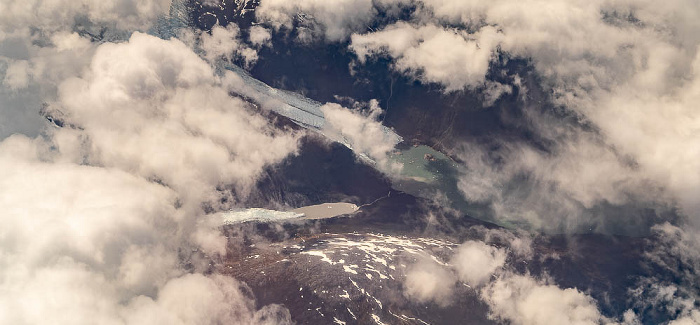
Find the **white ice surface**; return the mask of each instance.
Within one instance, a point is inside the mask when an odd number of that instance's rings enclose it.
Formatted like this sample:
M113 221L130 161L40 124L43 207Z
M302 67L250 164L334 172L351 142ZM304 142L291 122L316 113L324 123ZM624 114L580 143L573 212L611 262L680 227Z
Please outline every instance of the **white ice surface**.
M249 209L245 209L225 212L218 214L221 216L223 224L235 224L250 221L277 221L300 218L305 215L299 213L270 210L257 208L251 208Z

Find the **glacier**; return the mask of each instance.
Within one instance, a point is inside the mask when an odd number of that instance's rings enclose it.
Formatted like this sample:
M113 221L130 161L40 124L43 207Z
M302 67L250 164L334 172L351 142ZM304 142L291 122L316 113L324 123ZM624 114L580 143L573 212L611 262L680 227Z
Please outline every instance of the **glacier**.
M285 117L301 127L318 133L331 141L339 143L349 148L359 159L390 177L394 189L419 197L432 199L438 195L444 195L449 199L451 207L484 220L512 228L512 225L501 223L491 217L483 215L480 206L467 202L458 187L458 182L454 175L459 175L457 163L449 157L429 146L421 145L399 150L388 155L388 165L401 165L400 170L387 169L360 149L353 146L353 141L326 121L322 108L322 103L293 92L275 88L253 77L244 69L226 60L220 59L212 63L216 73L228 81L227 86L234 93L257 105L263 110L270 111ZM193 28L190 19L190 14L184 0L173 0L168 15L159 19L149 33L164 39L177 38L184 31ZM252 209L245 211L228 212L225 216L225 223L235 223L250 220L283 220L301 218L298 214L306 211L278 211L258 209ZM394 147L404 139L392 129L381 124L381 130L387 139L394 139ZM235 0L239 8L245 7L246 0ZM195 44L193 50L203 57L203 51ZM434 160L425 160L429 156L433 156Z
M304 213L271 210L259 208L252 208L248 209L234 210L223 212L218 214L221 219L221 224L228 225L252 221L271 222L294 219L299 219L304 217Z
M332 141L340 143L347 147L363 160L373 165L377 163L365 153L355 150L352 141L328 125L321 109L322 103L293 92L275 88L253 77L245 69L225 60L219 60L213 64L218 74L223 76L229 70L240 81L231 85L233 91L258 105L262 108L285 117L301 127L318 133ZM180 31L190 27L190 15L184 0L174 0L171 4L169 15L161 18L148 33L164 39L177 38ZM395 145L404 140L390 128L382 125L382 130L388 139L397 139ZM201 53L201 49L195 48L195 52Z
M287 211L272 210L260 208L256 208L240 209L217 213L216 216L221 217L221 223L225 225L229 225L253 221L264 222L274 222L285 221L295 219L301 219L310 220L331 218L343 215L350 215L355 213L361 208L354 204L342 202L326 203L301 207L293 210Z

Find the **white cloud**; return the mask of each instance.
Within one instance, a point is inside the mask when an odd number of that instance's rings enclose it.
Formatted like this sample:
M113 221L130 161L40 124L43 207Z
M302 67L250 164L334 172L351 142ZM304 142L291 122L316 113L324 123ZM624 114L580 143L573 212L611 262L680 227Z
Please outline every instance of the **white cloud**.
M161 17L169 13L171 0L127 0L111 1L75 0L33 0L23 1L10 0L0 2L0 106L0 140L14 133L20 133L32 136L38 135L45 122L38 113L43 103L55 99L56 86L61 80L78 74L90 60L95 44L90 44L88 38L93 37L117 40L127 38L133 30L147 31ZM84 33L82 38L76 32Z
M532 234L522 230L509 230L498 228L473 227L473 229L477 229L484 234L484 241L485 243L499 247L503 246L507 247L508 252L512 253L516 257L528 260L532 258L534 253L534 250L532 246Z
M645 271L644 275L637 279L637 285L629 290L630 296L635 305L639 310L674 319L680 324L692 323L698 319L699 313L697 306L699 277L694 271L700 267L700 233L694 227L679 227L666 223L653 227L653 234L646 242L640 263Z
M696 32L700 26L700 7L693 1L677 0L661 3L657 1L595 1L543 0L509 1L401 0L376 2L347 0L340 5L307 1L291 4L274 1L263 2L261 9L265 20L290 27L296 14L302 12L312 17L313 24L329 41L341 41L351 36L351 46L361 61L376 55L386 55L394 59L394 68L424 82L441 84L447 92L469 87L484 90L487 105L504 89L496 87L481 87L495 51L529 60L540 77L545 91L552 94L552 103L574 113L583 121L592 125L594 132L563 130L566 126L551 126L554 121L542 116L531 116L538 132L551 139L563 137L552 154L540 155L539 161L559 169L558 175L549 178L575 196L561 211L549 211L553 214L574 215L579 203L587 207L595 200L609 200L617 205L623 198L615 188L623 184L622 192L635 187L663 188L665 205L677 204L685 215L697 220L700 203L699 152L697 147L700 116L694 108L698 95L698 49L700 38ZM380 10L393 16L395 6L416 7L410 19L393 23L373 32L367 26L375 21ZM524 170L532 168L526 161L533 158L533 151L525 150L513 160L527 164L516 168ZM536 214L548 211L533 212L529 219L542 218ZM481 177L486 183L498 183L498 178L492 180ZM600 139L582 139L593 134ZM633 195L645 195L643 189ZM583 134L571 136L571 131Z
M258 47L270 44L271 36L271 32L267 29L258 25L254 25L249 30L249 40L251 44Z
M499 229L486 229L482 227L476 227L472 230L485 235L485 241L478 241L470 240L463 243L453 250L453 254L449 258L449 263L442 263L433 256L423 255L413 264L407 270L404 281L404 292L406 296L418 302L435 302L443 306L450 305L454 299L453 290L458 281L469 286L473 289L492 282L492 278L503 274L508 268L506 264L507 250L488 245L484 242L498 242L510 248L515 255L528 259L531 257L529 252L522 254L529 248L530 243L510 232Z
M368 108L365 112L355 109L347 109L335 103L329 103L322 106L321 109L325 118L324 133L334 140L345 143L351 146L355 152L366 155L377 163L379 169L388 172L395 171L399 166L392 165L388 160L388 156L401 139L395 134L389 131L376 119L381 112L377 100L372 100Z
M497 82L491 81L486 81L485 88L481 91L484 97L483 106L488 107L492 106L503 94L511 94L513 91L513 87L509 85Z
M222 324L229 323L252 324L292 324L289 312L279 305L269 305L256 311L254 301L247 295L249 290L243 285L230 277L215 275L207 277L199 274L191 274L173 280L163 287L156 301L143 296L133 301L122 313L129 324Z
M9 0L0 3L0 29L4 31L10 31L31 26L50 31L71 28L77 19L84 17L95 23L111 25L124 30L145 29L153 23L160 16L168 13L171 4L171 0L122 0L116 1L74 0Z
M230 277L200 275L198 257L193 256L194 274L181 268L182 257L178 252L215 255L225 253L226 240L215 225L205 222L202 203L210 203L215 210L234 204L238 196L243 196L265 166L280 161L297 149L297 135L275 130L250 104L227 95L229 90L209 65L179 40L163 40L137 32L124 43L93 44L76 34L55 32L48 47L33 46L28 38L17 41L26 47L27 68L33 80L45 80L46 86L29 83L28 88L49 104L47 112L62 121L66 127L46 129L42 136L34 138L16 135L0 141L0 191L7 194L0 197L0 224L0 323L25 324L45 323L48 316L56 324L171 324L244 322L273 324L290 321L287 311L276 305L256 310L250 291ZM235 192L226 205L218 205L225 194L216 190L219 185L231 186Z
M403 22L399 22L381 31L360 35L356 34L352 35L351 49L357 53L362 62L370 55L386 53L395 60L395 69L413 76L427 83L437 83L443 85L447 91L459 90L465 87L474 87L484 83L486 74L493 55L493 49L498 44L499 34L494 28L483 28L479 33L471 34L459 30L431 25L416 27Z
M700 311L694 310L689 314L681 317L670 322L669 321L669 325L692 325L699 324L700 322Z
M404 285L404 294L409 298L420 303L434 302L442 306L447 306L453 304L456 294L455 285L460 281L470 286L489 308L489 318L495 321L522 325L555 324L573 325L594 324L638 324L639 320L633 311L629 310L619 317L619 321L604 316L599 310L595 299L575 288L561 288L545 275L543 280L527 274L514 273L513 265L506 264L508 249L514 255L528 260L532 257L531 252L523 247L523 241L528 241L524 246L530 246L529 241L506 231L498 229L485 229L477 227L475 232L485 234L485 241L466 241L458 247L450 258L450 263L442 265L433 257L423 256L407 269ZM484 242L502 242L508 248L497 248Z
M603 109L593 111L588 115L604 130L605 136L627 153L633 155L648 175L669 188L678 200L685 213L699 221L696 217L700 217L700 201L697 196L700 192L700 175L696 172L700 158L700 150L697 145L700 133L700 112L695 108L695 104L700 97L700 52L695 57L688 76L692 80L669 93L656 94L637 90L635 84L626 89L620 89L602 101Z
M642 231L644 222L630 223L628 218L635 219L639 216L618 214L613 217L607 216L601 208L608 205L644 204L660 211L668 210L669 197L652 178L630 162L630 158L622 156L603 142L596 135L582 132L570 131L556 121L535 115L532 120L537 121L544 130L548 124L547 138L551 140L550 152L537 150L521 143L500 143L500 149L489 151L475 145L465 144L458 152L464 166L458 185L465 197L470 201L487 203L491 207L493 217L501 221L521 223L525 220L532 228L553 231L578 231L592 227L598 231L610 231L609 226L627 219L629 231Z
M176 243L177 221L182 212L173 208L177 196L171 190L117 170L63 163L43 162L46 143L21 136L14 136L0 143L0 161L3 177L0 187L6 193L0 201L0 205L4 211L1 219L4 226L0 233L0 264L2 268L0 276L4 279L1 292L3 323L39 323L45 321L46 315L52 315L56 323L76 323L105 320L113 317L119 300L133 294L149 294L168 279L181 273L173 264L178 260L172 244ZM149 263L147 272L140 268L141 263ZM139 253L147 253L137 260L132 257Z
M222 27L217 25L212 28L210 34L205 32L201 33L199 45L204 52L204 56L210 62L214 62L218 59L224 59L230 61L235 58L241 58L247 66L253 65L258 60L257 52L244 44L240 37L240 30L236 24L230 24L226 27Z
M292 2L280 0L264 0L256 10L256 16L258 20L267 22L277 29L283 26L289 28L293 26L295 17L299 14L303 14L304 18L300 24L310 27L319 29L320 34L329 40L334 41L346 38L351 31L365 26L372 18L375 12L372 0L343 0L330 2L314 0L296 1Z
M514 324L530 325L547 324L599 324L607 321L597 308L595 300L589 296L573 288L563 289L556 286L540 282L528 276L509 274L498 279L491 283L481 291L481 296L491 309L490 315L493 319L507 321Z
M437 263L428 257L422 257L407 270L406 276L404 282L404 290L406 296L414 300L422 303L433 302L443 306L451 304L453 289L456 279L453 273L447 268Z
M494 272L505 265L506 255L506 251L484 244L486 243L475 241L467 241L458 247L450 262L456 270L460 280L473 287L478 286L488 281Z
M89 62L95 47L86 39L75 33L63 32L55 32L44 38L33 34L27 28L0 36L0 106L0 140L14 133L20 133L32 136L37 135L45 123L39 112L43 103L55 98L57 84L66 78L77 75Z
M6 71L5 78L2 82L6 85L11 89L16 89L27 88L29 81L29 63L25 60L20 60L10 63Z
M98 46L71 30L76 23L86 28L147 29L157 16L166 13L171 1L0 1L0 106L0 139L18 131L35 135L43 124L31 119L44 101L50 103L50 111L78 128L51 129L41 138L15 136L0 142L0 191L8 194L0 198L0 248L0 323L41 323L50 315L59 323L157 323L220 322L286 319L275 306L255 311L248 296L235 280L217 276L187 275L178 266L177 248L194 246L211 253L221 253L226 240L199 219L202 201L219 202L218 184L233 185L242 196L263 167L279 161L295 150L297 136L272 129L246 102L228 97L228 89L214 74L212 68L178 40L165 41L137 33L128 42ZM547 89L553 91L555 104L565 106L593 124L599 134L571 132L541 116L529 116L545 139L561 139L550 154L505 145L506 166L490 166L477 148L467 154L468 178L463 178L460 186L472 200L496 199L495 210L507 218L545 224L561 219L574 225L581 210L603 202L626 204L631 193L649 201L669 201L659 189L667 188L691 217L698 212L698 113L694 108L698 98L698 6L692 1L520 1L471 1L425 0L411 23L397 23L379 31L353 37L353 48L362 60L378 54L395 58L395 68L423 81L441 84L448 90L481 86L495 49L531 59ZM497 318L536 323L546 315L564 322L602 320L591 298L575 289L564 289L524 276L502 276L481 291ZM278 26L291 26L296 13L307 13L301 24L335 42L366 32L378 7L401 1L263 1L258 14ZM377 110L367 116L327 104L329 123L355 146L380 163L395 143L374 120ZM423 301L442 301L456 279L448 268L414 268L409 275L408 295ZM255 51L238 45L238 31L230 26L202 39L210 59L235 54L253 62ZM521 174L533 175L537 190L518 197L506 197L499 187ZM677 287L658 286L659 297L673 299L685 322L698 318ZM684 235L667 248L681 256L691 256L694 243ZM500 252L478 251L488 269L499 264ZM488 272L469 272L463 279L479 284ZM252 43L266 42L270 35L259 30L249 38ZM197 311L182 307L200 303L207 304ZM454 27L469 26L469 32Z
M653 180L670 191L678 200L685 213L692 217L697 216L699 205L696 194L700 191L700 180L696 176L698 152L692 144L698 141L697 132L700 118L691 104L697 96L697 49L700 39L688 30L697 29L700 10L696 4L686 1L673 1L662 5L658 2L644 1L640 3L596 1L532 1L463 2L458 5L453 1L425 1L437 18L464 23L482 21L487 25L497 26L503 32L499 47L510 54L532 59L538 73L545 77L545 86L552 87L556 104L562 105L580 114L599 128L605 142L624 155L629 155L639 164L640 174ZM614 182L596 182L594 186L583 186L580 192L595 191L602 185L608 186ZM596 160L584 159L580 164L582 168L600 169ZM578 177L584 182L595 178ZM639 24L632 21L630 17L638 18Z
M59 101L55 104L76 125L82 128L89 141L88 158L92 163L129 171L146 178L156 178L176 190L185 203L198 203L213 198L215 186L222 184L235 184L240 190L250 186L255 176L266 165L279 161L296 150L297 137L274 130L264 118L251 112L253 107L239 99L230 97L210 66L182 43L176 40L165 41L136 32L127 43L102 45L97 51L88 71L80 78L75 78L60 84Z

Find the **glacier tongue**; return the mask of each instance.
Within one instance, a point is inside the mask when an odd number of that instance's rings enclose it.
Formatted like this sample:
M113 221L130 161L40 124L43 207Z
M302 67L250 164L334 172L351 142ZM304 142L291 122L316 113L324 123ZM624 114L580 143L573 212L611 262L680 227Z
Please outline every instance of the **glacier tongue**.
M228 225L241 223L251 221L255 221L272 222L292 219L296 219L304 217L304 213L271 210L256 208L224 212L219 214L222 220L222 224Z
M234 72L242 82L232 85L232 90L252 100L264 108L286 117L298 125L319 133L333 141L343 144L364 160L372 164L376 162L365 152L360 152L354 148L352 141L328 124L321 109L323 104L293 92L277 89L270 86L261 81L254 78L243 69L229 62L219 61L217 65L217 70L226 70ZM382 126L385 138L396 139L396 144L404 140L397 134L390 128Z
M357 154L360 158L373 164L376 163L364 152L357 152L350 141L339 133L329 129L322 111L322 104L296 93L274 88L253 77L245 70L229 62L222 60L215 63L217 72L223 75L227 70L232 72L242 81L231 85L232 90L254 101L264 109L269 110L288 118L296 124L319 133L331 140L343 144ZM179 30L189 28L189 13L184 0L173 0L168 17L161 18L156 25L149 33L165 39L177 36ZM392 138L398 139L397 143L404 140L391 129L383 126L382 127L383 132ZM197 52L202 52L196 49Z
M251 99L262 106L263 108L271 110L290 119L300 126L320 132L321 132L325 124L324 115L320 108L322 104L313 100L292 92L276 89L254 78L243 69L233 64L221 61L218 68L234 72L243 81L241 84L235 85L233 90Z
M158 21L148 33L159 37L165 39L176 37L179 30L186 28L188 28L190 19L190 13L187 8L185 0L172 0L168 16L159 18Z

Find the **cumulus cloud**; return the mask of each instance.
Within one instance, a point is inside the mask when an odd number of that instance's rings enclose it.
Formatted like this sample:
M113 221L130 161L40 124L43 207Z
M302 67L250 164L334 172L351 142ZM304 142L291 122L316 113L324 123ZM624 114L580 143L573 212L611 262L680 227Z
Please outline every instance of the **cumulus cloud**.
M246 66L252 65L258 60L257 52L253 49L245 45L240 36L240 30L238 26L234 24L230 24L225 27L217 25L212 28L210 33L202 32L200 38L199 45L204 52L204 56L209 62L214 62L218 59L224 59L230 61L235 58L240 58ZM260 35L260 31L256 31L255 37L261 38L255 40L261 44L265 42L265 37ZM254 44L258 45L251 39Z
M454 285L459 281L475 289L492 280L492 276L503 274L506 269L506 261L509 251L516 256L521 256L529 260L530 256L522 253L530 248L530 243L527 239L505 230L499 229L486 229L482 227L474 227L473 230L484 236L484 241L469 240L456 247L446 263L442 262L436 257L426 255L422 256L408 269L404 283L406 296L420 302L433 301L443 305L450 304L453 298L452 294ZM508 248L497 248L486 243L495 242Z
M528 260L532 258L531 243L528 237L499 229L478 229L475 230L484 234L484 242L471 240L463 243L457 248L450 260L450 264L461 281L475 289L481 298L489 307L491 319L516 324L597 324L611 322L599 312L595 299L574 288L560 288L550 279L545 277L542 281L528 274L519 274L513 271L512 265L507 264L508 254ZM505 248L498 248L485 243L500 242ZM623 318L632 319L634 315L627 315Z
M623 155L629 155L638 166L639 174L670 190L686 214L692 217L697 215L697 194L700 184L691 170L698 170L696 149L684 146L697 142L697 125L698 117L688 99L696 96L697 37L685 31L697 26L698 6L682 1L670 3L662 7L657 3L649 2L633 5L623 2L612 3L608 2L530 1L514 3L507 1L480 3L467 2L457 5L450 1L424 1L437 18L466 23L478 21L498 27L503 33L499 45L501 50L511 54L532 59L538 73L545 77L545 86L553 90L555 103L580 114L599 128L603 145L594 142L565 144L580 152L584 149L603 150L607 144ZM589 195L598 195L597 190L619 183L607 181L580 188ZM580 167L600 170L599 159L581 159ZM605 159L613 169L624 169L624 164L614 164L615 159ZM595 175L584 174L578 177L583 181L594 181ZM564 162L569 159L565 156L553 156L550 161ZM546 133L550 123L537 126L540 132ZM643 181L638 177L634 176L632 182ZM540 10L541 5L547 6L549 10ZM568 169L566 173L577 174L574 170ZM674 30L670 35L661 30ZM621 175L633 175L629 171Z
M647 239L643 256L640 262L645 272L637 280L637 285L629 290L630 298L641 312L660 319L676 319L675 323L682 324L689 324L697 320L699 313L697 305L700 279L694 271L700 266L700 235L697 229L690 227L683 228L666 223L654 227L652 236Z
M125 0L108 2L91 0L65 1L60 0L56 1L37 0L21 1L10 0L0 3L0 28L4 31L10 31L31 26L50 31L71 28L77 20L86 19L93 23L111 25L118 29L126 30L143 29L148 27L160 16L168 13L171 4L171 0Z
M454 302L454 286L459 282L475 288L491 281L491 275L500 274L505 264L507 254L505 250L488 245L483 242L470 240L465 242L455 249L453 254L449 259L449 263L445 263L427 253L419 258L407 269L403 283L404 287L404 294L411 300L422 303L433 302L444 307Z
M419 261L412 265L407 271L404 283L404 292L406 296L418 302L424 303L427 302L434 302L443 306L451 304L453 289L457 279L453 273L447 268L427 257L422 257Z
M171 4L170 0L158 0L136 1L129 0L108 2L87 0L69 1L46 1L42 0L20 1L11 0L0 3L0 106L0 138L4 138L14 133L19 133L36 136L44 124L38 113L43 102L54 98L56 93L56 85L66 78L78 74L89 61L91 56L90 52L95 46L88 40L124 40L134 30L146 31L161 17L168 13Z
M461 281L473 287L475 287L488 281L491 275L499 268L504 266L506 259L506 252L478 241L467 241L459 246L451 259L451 263L456 270Z
M377 163L378 169L390 172L392 172L401 167L389 163L388 155L401 140L398 136L382 125L376 118L381 114L381 109L375 99L369 103L369 107L364 111L357 109L347 109L335 103L328 103L321 107L326 123L324 126L324 131L330 138L340 142L346 143L356 152L367 156Z
M482 92L484 98L482 106L489 107L493 105L502 95L507 94L511 94L513 91L513 86L506 84L501 83L487 80L483 89Z
M557 122L553 120L549 132L551 148L547 153L522 143L499 142L499 150L490 150L477 145L465 144L458 150L459 156L464 163L458 185L467 200L489 204L491 216L497 220L527 225L532 228L550 231L571 232L591 229L601 232L629 231L633 233L645 233L656 219L651 217L640 218L641 209L652 209L661 215L670 211L672 199L656 182L627 157L622 156L611 147L602 142L599 136L590 133L566 131L565 127L557 129ZM608 215L610 206L635 206L639 207L615 212L615 217Z
M448 263L442 263L435 257L423 256L407 269L404 281L404 294L411 300L421 303L434 302L444 307L453 304L458 293L456 283L467 284L489 308L489 318L498 322L527 325L548 324L638 324L639 320L636 314L630 309L617 319L609 318L602 314L595 299L575 288L564 288L557 286L553 279L544 274L541 278L525 273L516 272L512 264L508 263L508 256L516 256L528 260L532 257L528 238L500 229L484 229L478 226L475 231L485 236L484 241L468 240L456 248ZM499 242L504 247L498 248L487 244L487 242Z
M2 82L11 89L19 89L27 87L29 80L29 63L25 60L19 60L10 63L5 72L5 78Z
M342 40L355 30L367 28L367 24L371 22L377 12L374 3L389 5L393 1L389 0L376 1L370 0L342 0L333 2L310 0L292 2L279 0L264 0L256 10L256 18L271 25L277 29L283 27L290 28L294 26L295 21L302 26L313 29L316 34L325 39L332 41Z
M385 53L395 59L395 69L414 76L418 79L427 83L437 83L443 85L447 91L459 90L465 87L472 87L483 84L485 76L493 56L493 47L498 44L499 33L493 28L484 28L477 33L471 34L457 29L445 28L432 25L416 27L403 22L399 22L378 32L352 36L351 49L356 52L361 61L365 60L368 55Z
M145 297L140 297L122 311L129 324L218 324L230 323L253 324L292 324L289 311L278 305L268 305L259 310L255 309L254 301L250 297L249 289L234 279L219 275L215 275L207 277L199 274L190 274L174 280L162 288L156 301Z
M647 238L640 262L644 271L637 281L637 285L628 289L628 296L634 309L628 309L620 315L604 315L595 298L576 288L568 288L557 285L554 279L545 273L539 276L515 271L512 257L522 258L526 261L533 258L531 243L528 235L515 233L501 229L485 229L479 226L473 229L484 238L483 242L467 241L458 247L445 268L453 270L455 275L442 275L444 281L441 285L452 284L456 281L466 282L463 277L465 271L485 275L479 287L474 287L483 301L489 306L490 316L493 320L518 324L623 324L636 324L667 321L671 324L695 324L699 315L697 306L698 276L693 272L700 263L700 240L696 230L692 228L685 229L666 223L653 227L653 236ZM434 261L422 261L426 264L439 265ZM433 288L434 284L427 287Z
M131 30L147 30L152 22L167 11L171 1L26 1L0 2L0 167L2 225L0 236L0 323L44 323L48 314L58 323L97 323L286 322L290 317L281 307L269 306L257 311L246 287L234 280L216 275L188 274L178 250L223 254L225 241L212 224L200 220L206 209L226 209L245 193L264 166L278 162L296 150L297 136L271 128L251 104L228 96L230 80L218 78L213 68L179 40L163 41ZM496 154L466 143L461 156L467 165L459 187L471 201L490 201L495 214L511 222L526 220L540 228L552 225L567 231L608 217L596 210L599 206L649 202L643 209L678 203L683 213L695 217L699 211L698 112L694 107L699 96L698 7L693 1L640 2L578 1L395 1L345 0L340 2L263 0L257 17L277 28L299 25L330 41L346 41L362 61L381 54L394 59L394 68L426 83L439 83L447 91L484 86L486 103L509 90L485 79L497 51L531 60L553 102L591 125L592 131L552 122L547 115L526 115L541 137L555 143L547 152L504 142ZM547 281L502 272L504 250L468 242L458 249L451 268L431 262L414 266L406 276L407 296L445 304L456 279L483 287L481 294L497 319L526 324L605 321L592 298L575 289L561 289ZM330 104L323 107L331 131L381 165L398 140L376 123L378 106L362 113ZM672 273L683 279L682 285L653 277L639 284L648 302L668 304L667 311L687 322L698 319L692 287L695 275ZM669 240L648 255L652 265L675 271L676 263L697 270L695 234L666 226L654 228ZM232 25L199 36L201 48L209 60L239 58L251 63L257 58L254 50L239 44L240 32ZM400 3L416 7L412 19L371 30L376 14ZM44 103L44 112L61 126L34 137L44 125L37 113ZM251 30L249 42L259 47L269 41L269 33L262 28ZM125 41L118 44L97 45L92 39ZM524 177L534 181L524 187L512 180ZM220 191L222 185L234 188L234 193ZM524 244L518 254L529 255Z
M227 209L246 193L263 167L280 161L296 150L298 135L274 129L253 105L229 96L230 89L209 64L182 42L135 33L125 42L99 44L64 27L73 25L71 18L59 15L87 14L67 4L45 22L46 33L31 34L28 30L3 31L0 40L2 99L4 123L23 123L22 114L39 116L39 109L58 125L41 130L45 123L32 124L34 134L42 132L40 136L9 135L19 129L4 129L0 143L1 191L8 194L0 198L1 224L0 235L0 323L31 324L46 322L48 316L56 324L110 323L121 324L259 323L264 324L289 323L289 312L278 306L267 306L257 311L249 290L235 279L199 273L208 256L224 255L226 240L219 232L218 225L206 221L207 209ZM156 17L145 14L132 22L126 13L123 22L112 22L127 25ZM20 10L19 4L2 2L3 9ZM24 112L28 99L36 100L33 111ZM135 12L154 9L141 1ZM35 4L43 9L60 3L48 2ZM111 20L108 13L89 18ZM115 11L114 3L100 6ZM125 0L118 5L131 6Z
M700 323L700 311L694 310L689 314L669 322L669 325L692 325Z
M249 40L251 44L258 47L270 44L271 36L271 32L267 29L261 26L257 25L253 26L249 29Z
M485 79L488 69L494 67L492 58L497 54L526 59L534 68L552 104L572 114L589 127L576 128L546 116L528 115L536 134L555 141L555 148L544 153L524 148L519 154L507 148L511 167L523 172L543 175L544 192L522 193L533 198L515 203L530 211L524 219L546 225L556 215L565 218L563 229L576 229L577 219L606 218L601 215L591 215L590 207L601 203L622 206L645 198L648 188L658 199L640 204L655 209L660 205L679 208L680 212L695 220L700 210L698 168L698 115L694 105L698 96L698 47L700 39L694 31L699 28L700 9L693 1L679 0L661 4L653 1L632 2L624 1L490 1L414 0L379 1L347 0L342 6L320 5L313 1L303 1L299 4L286 5L273 1L263 2L264 21L292 27L295 15L301 12L311 17L322 36L331 41L351 40L349 45L361 61L380 55L392 58L394 68L424 82L441 84L447 92L471 87L483 93L486 107L516 83L500 86ZM504 178L496 173L490 178L476 174L475 179L463 178L463 189L500 188ZM551 195L546 189L564 188L565 197L552 200L547 209L529 209L531 203ZM548 176L531 164L536 160L543 165L554 166L556 173ZM411 13L409 19L400 21L394 9L400 7ZM366 25L379 24L380 29L375 31ZM468 198L480 195L464 191ZM478 150L464 155L479 155ZM505 146L523 146L517 142Z
M573 288L562 289L554 285L539 282L531 277L523 275L508 275L498 279L482 290L481 295L485 302L490 306L492 319L507 321L516 324L530 325L543 324L598 324L603 323L605 319L597 308L595 300L589 296Z
M472 227L475 228L484 235L484 242L497 247L507 247L508 252L512 254L516 257L528 260L532 258L534 253L532 245L532 234L521 230L506 230L497 228L489 229L482 227Z
M0 232L2 291L0 298L0 323L33 324L45 322L48 316L56 324L118 323L129 324L217 323L278 317L284 321L284 312L280 310L267 316L261 315L277 308L255 311L252 300L235 280L214 275L207 277L196 274L184 275L177 249L184 243L179 238L178 230L184 211L176 208L177 194L171 189L120 170L50 160L49 144L40 139L32 139L17 135L0 142L1 188L6 194L0 200L0 205L4 212L1 219L4 226ZM201 304L200 308L191 308L194 304Z
M37 135L44 124L39 112L44 102L55 98L57 85L63 80L76 75L88 64L95 47L89 40L75 33L66 31L57 31L44 36L38 36L26 29L6 33L0 39L0 104L2 108L0 112L0 138L4 138L14 133L20 133L32 136Z
M250 186L253 178L265 165L281 160L296 149L296 136L283 134L270 127L264 118L252 112L253 107L239 99L230 97L211 67L179 40L164 41L148 35L135 33L127 43L105 44L98 49L88 71L79 78L74 78L61 83L58 102L52 104L81 129L88 142L85 146L90 163L126 170L146 178L156 179L176 190L185 202L191 198L196 204L210 197L218 184L234 184L241 188Z

